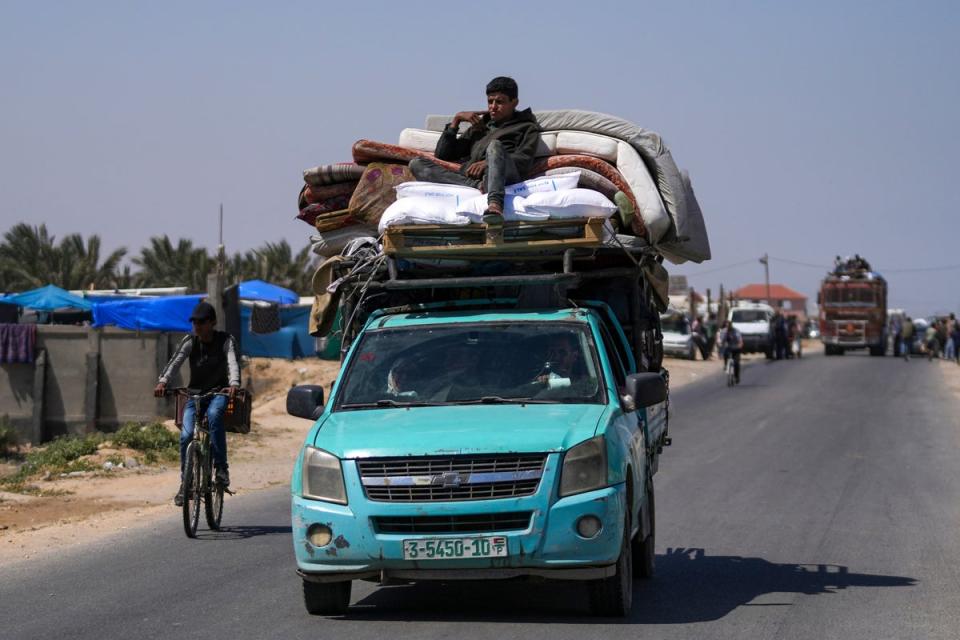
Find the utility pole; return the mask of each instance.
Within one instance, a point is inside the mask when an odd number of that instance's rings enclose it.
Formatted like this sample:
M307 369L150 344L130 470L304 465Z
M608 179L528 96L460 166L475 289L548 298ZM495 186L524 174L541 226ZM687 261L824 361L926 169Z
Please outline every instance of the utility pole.
M769 270L769 261L768 254L765 253L762 258L758 261L764 265L765 273L765 277L766 299L767 304L772 306L771 301L770 291Z
M223 331L226 327L223 300L225 262L225 248L223 244L223 206L221 202L219 214L219 241L215 271L207 274L207 300L215 309L217 316L216 329Z

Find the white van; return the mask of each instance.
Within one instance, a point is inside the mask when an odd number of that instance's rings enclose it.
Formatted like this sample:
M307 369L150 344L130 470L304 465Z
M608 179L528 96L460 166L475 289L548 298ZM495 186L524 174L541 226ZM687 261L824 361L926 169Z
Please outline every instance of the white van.
M774 353L774 341L771 321L774 315L774 309L769 305L762 303L740 303L729 310L727 320L741 333L744 345L743 353L764 353L767 358L772 358Z

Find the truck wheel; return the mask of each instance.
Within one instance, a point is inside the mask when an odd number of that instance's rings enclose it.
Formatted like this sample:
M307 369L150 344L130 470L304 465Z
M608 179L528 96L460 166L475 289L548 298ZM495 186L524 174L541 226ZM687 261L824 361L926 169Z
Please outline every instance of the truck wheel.
M885 356L885 351L883 346L871 346L869 350L871 356L880 357Z
M647 503L645 508L649 516L649 532L643 540L638 539L643 533L642 528L633 542L633 549L634 573L638 576L645 579L652 578L655 572L655 505L652 479L648 480L649 488L647 494Z
M630 508L627 504L627 513L624 524L624 531L620 555L616 564L616 574L590 583L590 593L591 609L595 615L606 617L623 617L628 616L632 608L633 566L630 518L629 514Z
M696 347L695 345L691 345L688 351L687 358L688 359L692 361L696 359Z
M330 583L320 583L303 580L303 587L304 603L307 611L312 615L341 615L347 612L350 600L352 581Z

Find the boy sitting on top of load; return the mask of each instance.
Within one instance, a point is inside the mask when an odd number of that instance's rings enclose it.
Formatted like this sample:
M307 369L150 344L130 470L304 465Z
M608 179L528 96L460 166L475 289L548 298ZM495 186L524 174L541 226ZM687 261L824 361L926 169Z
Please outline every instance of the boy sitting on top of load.
M426 158L416 158L410 162L409 168L417 180L479 188L487 194L488 204L482 220L489 225L502 225L505 191L505 185L521 181L529 171L537 148L540 128L530 108L518 112L518 85L511 77L498 77L489 82L486 88L488 106L486 111L461 111L446 125L437 144L435 156L442 160L462 163L459 171L448 170ZM472 125L462 136L458 135L460 122L468 122Z

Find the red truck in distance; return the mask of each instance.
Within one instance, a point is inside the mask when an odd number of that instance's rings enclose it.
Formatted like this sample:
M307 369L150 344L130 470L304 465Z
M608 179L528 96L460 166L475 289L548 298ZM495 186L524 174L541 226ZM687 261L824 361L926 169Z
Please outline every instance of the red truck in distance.
M859 256L844 262L838 261L834 270L823 279L818 296L820 333L826 355L842 355L845 351L853 349L868 349L871 356L883 356L886 350L887 304L887 283L881 275L871 270L869 264Z

